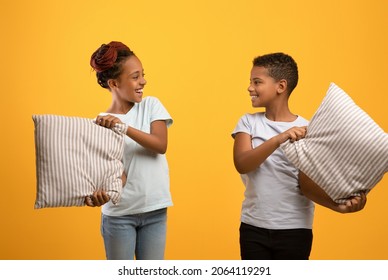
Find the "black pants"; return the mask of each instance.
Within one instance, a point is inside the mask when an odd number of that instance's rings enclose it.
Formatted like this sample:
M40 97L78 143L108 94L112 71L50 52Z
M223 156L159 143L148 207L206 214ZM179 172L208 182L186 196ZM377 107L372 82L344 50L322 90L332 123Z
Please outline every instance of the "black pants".
M308 260L311 251L313 236L311 229L298 229L276 230L272 230L256 227L241 222L240 231L240 246L241 258L244 260Z

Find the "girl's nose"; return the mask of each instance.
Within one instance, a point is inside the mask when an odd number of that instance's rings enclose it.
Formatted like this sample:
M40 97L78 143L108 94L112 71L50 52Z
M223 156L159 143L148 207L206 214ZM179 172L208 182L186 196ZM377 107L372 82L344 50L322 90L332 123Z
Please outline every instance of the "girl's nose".
M140 82L142 85L146 85L147 82L143 76L142 79Z

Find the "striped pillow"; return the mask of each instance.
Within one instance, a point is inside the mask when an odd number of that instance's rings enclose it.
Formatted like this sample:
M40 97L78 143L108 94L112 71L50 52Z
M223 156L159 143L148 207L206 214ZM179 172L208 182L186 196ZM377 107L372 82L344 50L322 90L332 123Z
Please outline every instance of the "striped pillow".
M382 178L388 170L388 136L362 109L358 107L346 93L332 82L321 104L308 125L306 138L295 142L285 142L281 147L290 161L318 185L335 201L340 203L350 196L359 195L360 190L369 192Z
M125 124L120 124L115 127L115 131L94 124L92 119L51 115L33 115L35 130L36 171L37 181L37 194L34 208L83 206L85 197L92 194L95 190L102 189L106 191L113 203L117 203L121 194L122 184L121 177L123 170L122 160L124 147L124 140Z

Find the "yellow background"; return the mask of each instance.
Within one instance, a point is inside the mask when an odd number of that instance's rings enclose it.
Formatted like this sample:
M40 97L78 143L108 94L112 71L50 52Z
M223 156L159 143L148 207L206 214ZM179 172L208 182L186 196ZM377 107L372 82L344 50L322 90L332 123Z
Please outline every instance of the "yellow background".
M388 77L387 0L357 1L353 0L297 1L226 0L102 1L35 1L1 0L0 18L1 30L0 54L1 104L1 202L0 259L105 259L100 231L100 208L33 209L36 190L33 114L57 114L92 118L110 105L110 94L98 86L89 64L90 55L100 44L115 40L128 44L143 62L148 82L145 94L158 96L176 121L169 131L169 148L167 154L170 167L171 189L175 205L169 209L168 231L166 259L239 259L238 232L240 211L244 188L232 162L232 139L230 135L240 116L253 111L247 91L252 58L260 54L281 51L292 55L298 63L301 81L290 99L292 111L310 119L326 92L330 82L335 82L347 92L384 130L388 131L387 105L388 93L385 84ZM367 206L362 212L346 215L335 213L318 206L316 210L312 259L388 259L388 225L386 201L388 194L388 180L386 176L368 196Z

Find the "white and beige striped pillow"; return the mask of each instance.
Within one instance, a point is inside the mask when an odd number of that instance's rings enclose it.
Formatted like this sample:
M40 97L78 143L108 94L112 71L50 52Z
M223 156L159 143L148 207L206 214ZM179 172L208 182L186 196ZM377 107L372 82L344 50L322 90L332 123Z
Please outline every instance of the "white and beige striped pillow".
M382 178L388 170L388 135L359 107L353 101L343 90L333 83L331 83L324 99L308 125L306 138L292 143L288 141L281 146L290 161L318 185L335 201L340 203L350 196L358 195L362 191L369 192Z
M84 206L84 199L98 189L104 189L110 197L113 203L118 203L121 194L122 186L121 176L123 171L122 161L124 146L124 135L126 126L122 124L117 125L113 130L96 125L92 119L52 115L33 115L35 130L36 171L37 181L37 193L34 208Z

